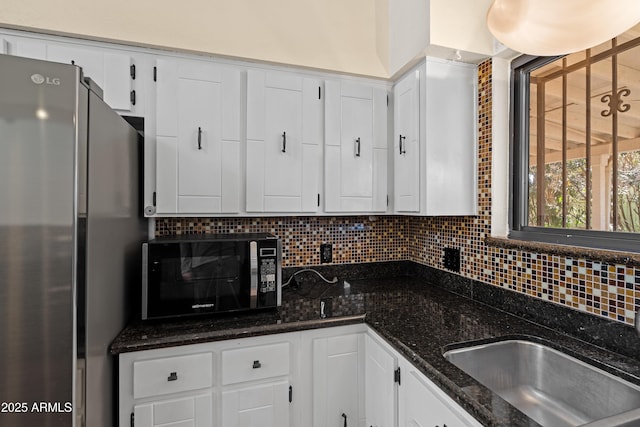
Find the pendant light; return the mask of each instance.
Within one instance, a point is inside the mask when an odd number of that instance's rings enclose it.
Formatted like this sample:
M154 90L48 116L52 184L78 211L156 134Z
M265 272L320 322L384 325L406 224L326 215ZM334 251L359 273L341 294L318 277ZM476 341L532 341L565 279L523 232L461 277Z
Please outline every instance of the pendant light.
M552 56L572 53L596 46L621 34L640 22L640 0L494 0L487 13L487 26L496 39L511 49L522 53L539 56Z

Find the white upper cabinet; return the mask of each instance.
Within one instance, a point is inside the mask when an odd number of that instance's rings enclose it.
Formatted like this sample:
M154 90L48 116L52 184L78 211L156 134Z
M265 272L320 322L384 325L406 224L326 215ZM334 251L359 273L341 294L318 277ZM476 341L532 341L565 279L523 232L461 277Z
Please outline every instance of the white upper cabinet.
M394 85L394 138L393 147L394 169L394 207L397 212L419 212L420 206L420 162L419 133L419 93L420 73L418 69L409 73Z
M47 59L54 62L69 63L82 67L84 75L91 78L101 87L104 93L104 100L113 110L130 111L133 107L131 65L133 65L131 56L115 52L105 52L95 49L57 44L48 44L47 49Z
M394 86L394 211L399 213L432 216L477 215L477 68L473 65L427 57L426 62L416 67L397 82Z
M162 214L203 214L236 213L240 207L241 164L240 157L240 94L241 86L240 71L220 66L208 62L171 59L156 59L156 173L157 213Z
M424 85L424 113L420 114L426 122L423 127L425 143L425 150L423 170L426 174L424 195L423 214L431 216L476 215L477 213L477 88L477 68L473 65L436 59L427 58Z
M388 154L387 131L387 92L384 88L348 82L325 81L325 106L325 212L385 212L387 207L387 158Z
M35 38L22 38L18 37L11 40L11 53L18 56L76 65L82 68L84 76L90 78L102 89L104 101L112 108L121 113L133 115L142 115L144 111L139 99L136 81L135 63L133 54L123 50L106 48L83 44L52 41Z
M323 102L319 96L322 85L322 80L307 78L291 73L255 70L249 70L247 74L247 135L246 206L247 212L317 212L319 208L320 176L322 161L322 132Z

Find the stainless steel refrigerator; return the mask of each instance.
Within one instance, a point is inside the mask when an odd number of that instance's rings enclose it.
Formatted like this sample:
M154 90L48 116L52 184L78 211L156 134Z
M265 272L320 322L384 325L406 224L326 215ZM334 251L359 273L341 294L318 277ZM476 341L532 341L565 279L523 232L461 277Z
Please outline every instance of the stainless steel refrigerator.
M81 69L75 66L0 55L0 426L23 427L114 426L114 363L107 350L109 344L126 323L129 311L128 288L140 286L135 282L141 243L146 232L139 201L139 145L137 132L102 101L99 88L90 89L91 83L83 80Z

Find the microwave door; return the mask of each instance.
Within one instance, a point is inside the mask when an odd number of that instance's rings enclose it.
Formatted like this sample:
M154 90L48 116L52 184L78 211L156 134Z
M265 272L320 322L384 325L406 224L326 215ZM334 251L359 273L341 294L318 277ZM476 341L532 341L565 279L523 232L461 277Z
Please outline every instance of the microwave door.
M183 258L183 277L189 278L193 288L192 298L194 311L230 311L242 309L247 307L249 298L248 293L244 290L242 285L248 279L242 275L242 265L247 263L247 257L243 252L243 245L235 242L218 245L204 244L200 243L190 244L191 254Z

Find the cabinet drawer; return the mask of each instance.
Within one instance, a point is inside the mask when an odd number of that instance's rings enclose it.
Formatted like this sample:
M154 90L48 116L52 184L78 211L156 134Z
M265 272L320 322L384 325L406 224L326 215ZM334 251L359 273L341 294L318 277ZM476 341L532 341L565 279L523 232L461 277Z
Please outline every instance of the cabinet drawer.
M288 375L290 368L290 347L288 342L268 345L223 351L222 354L222 384L225 385L268 378L279 376Z
M134 398L141 398L212 387L212 353L207 353L140 361L133 363L133 390Z

